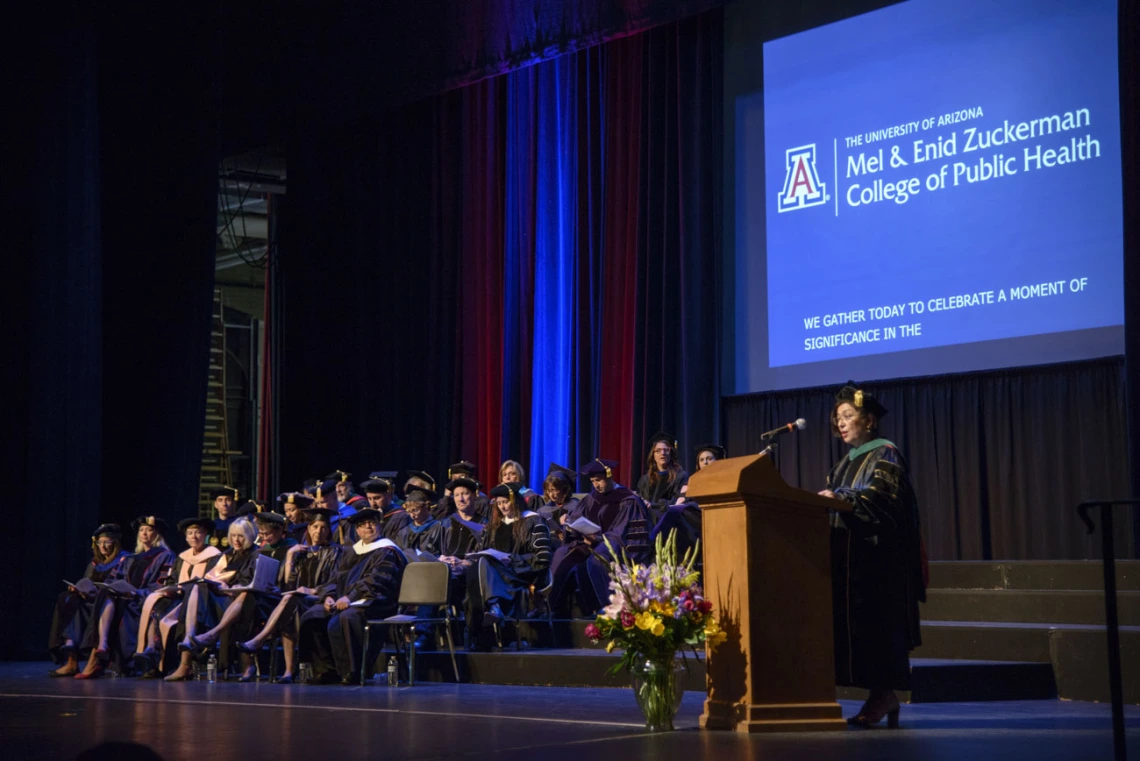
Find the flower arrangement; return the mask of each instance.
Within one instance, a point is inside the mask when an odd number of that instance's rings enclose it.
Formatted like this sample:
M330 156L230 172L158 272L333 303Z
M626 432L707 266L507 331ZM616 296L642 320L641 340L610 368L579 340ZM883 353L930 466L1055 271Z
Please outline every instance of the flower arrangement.
M637 696L651 728L671 728L683 688L676 677L674 661L677 653L704 643L714 648L726 638L712 613L712 603L704 598L700 583L700 572L694 569L699 549L699 542L678 561L675 532L670 532L667 538L656 537L656 562L649 565L633 564L623 550L620 558L607 539L606 545L610 552L610 602L586 629L586 634L595 644L607 639L606 652L622 649L622 659L609 670L612 675L624 668L634 673Z
M659 535L656 542L656 562L647 566L631 563L625 553L610 562L610 602L586 629L586 635L596 643L608 638L607 651L623 648L623 660L612 669L611 674L645 660L659 662L672 659L686 646L693 648L706 641L713 648L725 638L712 614L712 604L703 597L703 590L699 584L700 574L694 567L698 555L699 543L677 561L675 532L670 532L666 539ZM618 556L606 538L606 545L612 557Z

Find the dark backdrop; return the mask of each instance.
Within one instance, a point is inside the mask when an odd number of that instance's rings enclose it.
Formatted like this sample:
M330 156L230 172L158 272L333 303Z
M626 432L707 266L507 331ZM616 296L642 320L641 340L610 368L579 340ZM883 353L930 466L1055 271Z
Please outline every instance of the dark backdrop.
M1115 359L1098 362L866 384L889 410L879 433L897 444L909 461L919 499L925 540L932 560L1035 559L1100 557L1100 537L1087 535L1074 507L1083 500L1118 497L1129 493L1128 450L1123 362ZM847 450L831 433L829 422L835 388L810 390L726 398L723 411L729 452L738 455L761 450L760 433L802 416L809 424L805 430L783 437L776 460L787 483L815 491L823 488L829 469ZM1135 555L1131 524L1125 520L1117 532L1118 555Z

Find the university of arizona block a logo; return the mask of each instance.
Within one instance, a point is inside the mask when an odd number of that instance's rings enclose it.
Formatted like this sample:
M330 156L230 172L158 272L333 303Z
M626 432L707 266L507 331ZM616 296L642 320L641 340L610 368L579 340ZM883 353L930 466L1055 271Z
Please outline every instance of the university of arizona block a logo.
M782 212L826 204L828 198L825 192L825 185L820 181L816 167L816 144L811 144L786 150L786 174L782 190L778 202L778 211Z

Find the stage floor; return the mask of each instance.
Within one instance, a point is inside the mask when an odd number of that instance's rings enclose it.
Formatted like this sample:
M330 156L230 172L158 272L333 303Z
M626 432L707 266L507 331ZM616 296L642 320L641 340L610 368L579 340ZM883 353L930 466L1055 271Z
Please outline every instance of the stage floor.
M687 692L674 734L644 735L631 691L625 689L534 687L428 683L396 688L188 682L176 683L107 678L91 681L47 678L48 663L0 663L0 738L7 759L68 759L103 740L148 744L167 760L259 759L319 761L468 758L609 760L714 758L718 761L753 759L783 761L923 759L1028 761L1112 759L1110 711L1107 705L1054 701L919 704L902 707L902 729L752 736L697 730L703 695ZM1140 706L1126 707L1130 755L1140 760ZM845 715L852 714L859 704L843 701Z

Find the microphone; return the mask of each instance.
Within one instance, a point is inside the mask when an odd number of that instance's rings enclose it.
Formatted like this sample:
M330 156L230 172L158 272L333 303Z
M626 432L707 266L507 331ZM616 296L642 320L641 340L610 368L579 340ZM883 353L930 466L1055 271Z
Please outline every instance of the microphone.
M795 421L782 426L762 434L761 440L768 440L773 439L781 435L797 430L803 430L806 426L806 419L800 418Z

